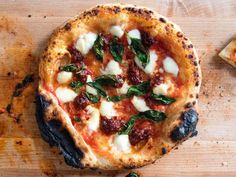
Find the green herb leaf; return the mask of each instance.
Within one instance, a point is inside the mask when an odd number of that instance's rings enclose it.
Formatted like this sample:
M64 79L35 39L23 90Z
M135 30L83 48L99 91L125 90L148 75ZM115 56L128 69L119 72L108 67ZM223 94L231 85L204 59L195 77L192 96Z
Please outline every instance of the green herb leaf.
M152 92L151 97L152 99L156 101L161 102L163 104L167 105L172 103L176 101L176 99L175 98L171 98L163 95L157 95L153 93Z
M98 35L98 36L94 43L93 48L95 55L98 60L103 61L104 49L103 51L104 44L104 40L102 36L100 35Z
M81 83L83 82L77 81L73 81L70 83L70 87L76 92L78 92L78 89L85 84Z
M142 64L143 67L147 67L146 66L149 62L149 54L146 49L143 45L140 39L134 38L130 38L131 42L131 47L137 56L139 60Z
M104 75L102 75L96 78L95 77L95 82L100 84L101 85L109 85L113 86L120 81L117 80L117 79L116 75L108 74Z
M107 97L107 95L105 91L102 86L98 83L94 82L87 82L88 85L96 89L99 94L104 97Z
M130 172L129 174L124 177L140 177L137 173L133 172Z
M115 61L120 62L122 61L122 57L124 52L124 48L122 44L118 43L118 42L116 37L114 37L110 42L110 48L109 46L110 52L112 55Z
M99 101L99 97L94 95L87 92L85 92L86 96L89 100L89 101L93 103L97 103Z
M77 65L73 64L67 64L69 65L62 66L59 68L61 71L65 71L70 72L76 71L78 69Z
M119 133L120 134L130 134L135 123L137 119L144 118L151 120L155 122L159 122L164 120L166 117L165 113L159 111L153 110L146 110L148 111L140 112L139 114L131 116L130 120L125 124L123 128Z
M143 95L148 92L148 90L150 86L150 81L145 81L140 84L136 85L130 87L127 92L127 96L132 96L136 95L134 96L139 96Z
M77 116L75 116L74 119L75 122L80 122L82 120Z
M118 102L128 97L125 95L118 95L116 96L110 96L106 99L109 101L114 102Z

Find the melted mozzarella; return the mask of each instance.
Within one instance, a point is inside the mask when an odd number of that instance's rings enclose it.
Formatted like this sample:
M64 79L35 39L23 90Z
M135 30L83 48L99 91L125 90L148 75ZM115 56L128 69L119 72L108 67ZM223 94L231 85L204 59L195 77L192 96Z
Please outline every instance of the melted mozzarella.
M85 34L82 34L77 41L75 45L76 49L80 51L82 55L86 55L93 46L94 43L97 38L97 34L95 33L89 32Z
M72 78L72 74L73 76L72 72L70 72L62 71L58 73L57 78L58 83L63 84L69 82Z
M117 113L113 106L114 106L114 103L113 102L109 102L104 100L102 100L100 105L100 109L99 109L102 116L106 117L106 118L110 119L115 116L117 115Z
M120 68L119 63L114 60L110 60L107 65L104 71L101 72L104 74L112 74L117 75L122 74L122 69Z
M114 139L114 146L117 151L124 152L130 152L131 148L131 144L130 144L128 135L116 135Z
M64 87L58 87L55 92L57 97L59 100L60 101L64 103L69 102L74 100L74 99L77 95L74 91L68 88Z
M122 28L120 27L122 26L115 25L117 26L112 26L110 30L110 33L115 36L119 37L119 38L123 36L124 32Z
M169 87L167 84L159 84L161 85L156 85L153 89L153 93L157 95L166 95Z
M91 94L96 95L97 95L97 90L94 88L88 85L86 85L86 91ZM87 76L87 81L85 82L92 82L92 79L90 75Z
M179 68L177 64L174 59L173 59L170 57L166 57L163 61L163 66L165 71L172 74L176 77L177 77L179 70Z
M132 100L131 101L134 106L139 112L143 112L151 109L146 105L146 104L145 100L139 97L134 96Z
M87 125L89 129L89 130L94 131L95 131L99 128L100 118L99 110L98 109L93 107L89 105L85 108L87 112L90 116L89 120L87 121Z
M122 94L126 94L130 86L126 83L128 82L124 82L124 83L120 89L119 88L119 93Z
M141 39L141 35L139 30L138 29L134 29L132 30L127 33L127 38L129 46L131 43L131 42L130 38L134 38Z
M156 66L156 62L158 59L158 57L155 51L154 50L150 50L149 53L150 57L150 61L149 62L144 69L144 67L143 67L141 62L140 61L136 55L135 57L135 61L138 67L144 71L144 72L148 74L152 74L155 70Z

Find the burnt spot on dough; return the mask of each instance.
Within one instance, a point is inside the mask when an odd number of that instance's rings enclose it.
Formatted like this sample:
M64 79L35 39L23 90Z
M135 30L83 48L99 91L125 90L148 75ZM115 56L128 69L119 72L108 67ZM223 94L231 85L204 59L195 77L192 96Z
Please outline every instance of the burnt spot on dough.
M186 109L194 107L192 106L194 105L190 102L186 104L185 107Z
M182 38L183 36L184 35L180 32L177 32L177 35L176 33L177 37Z
M124 9L137 15L143 16L146 17L151 17L151 16L153 13L153 11L145 9L143 9L132 7L125 7Z
M94 9L87 11L86 11L82 14L83 18L88 17L90 17L97 16L99 12L99 9L98 8L94 8Z
M120 7L116 6L114 6L114 11L115 13L119 13L121 11Z
M162 153L163 155L167 153L167 150L164 146L162 149Z
M190 44L189 43L188 48L193 48L193 46L194 45Z
M196 66L198 66L197 60L196 62L195 60L193 64Z
M160 22L165 23L166 23L166 20L162 17L160 17L159 20Z
M194 55L190 54L187 56L189 59L193 59L193 56Z
M67 130L62 128L61 122L57 121L58 120L45 121L44 118L44 114L47 109L51 103L45 99L45 97L39 94L36 97L36 118L41 135L43 139L51 145L54 146L58 146L64 157L66 163L71 166L79 168L83 168L83 165L81 164L81 160L84 156L83 152L78 148L75 146L74 141Z
M200 81L196 81L195 86L198 87L200 83L198 82Z
M66 31L70 31L71 29L71 24L70 23L66 23L66 26L65 24L64 28Z
M174 142L183 140L184 139L189 136L190 136L196 131L196 127L198 120L198 114L195 110L191 109L189 109L189 110L182 113L181 117L181 121L182 121L180 125L174 128L174 129L171 133L171 138Z

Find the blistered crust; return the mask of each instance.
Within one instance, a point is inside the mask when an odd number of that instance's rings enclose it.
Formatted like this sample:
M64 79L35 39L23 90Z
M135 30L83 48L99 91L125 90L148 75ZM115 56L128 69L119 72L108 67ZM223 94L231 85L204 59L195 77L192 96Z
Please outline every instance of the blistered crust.
M46 109L42 109L45 115L40 118L46 121L55 120L62 122L62 126L68 131L75 143L75 147L80 149L81 154L77 167L86 167L106 169L136 168L153 162L168 152L178 144L194 134L198 118L195 109L201 82L201 74L199 62L196 51L191 42L183 33L178 26L171 22L166 18L144 7L138 7L131 5L119 5L121 4L109 5L100 5L88 10L87 10L55 31L49 41L46 49L41 58L39 69L40 77L39 90L39 94L45 97L51 103ZM79 133L75 131L68 117L58 104L54 96L45 89L44 85L50 86L54 78L54 75L61 63L67 63L70 57L67 47L81 34L87 31L98 32L108 31L111 25L116 24L131 24L139 27L150 33L153 36L158 36L165 47L169 49L179 66L180 72L179 76L184 81L185 87L183 91L182 96L178 101L171 105L167 112L168 119L165 120L163 127L160 133L162 134L161 138L150 138L141 151L134 154L120 154L110 159L103 160L95 154L89 146L83 140ZM184 134L179 130L184 126Z

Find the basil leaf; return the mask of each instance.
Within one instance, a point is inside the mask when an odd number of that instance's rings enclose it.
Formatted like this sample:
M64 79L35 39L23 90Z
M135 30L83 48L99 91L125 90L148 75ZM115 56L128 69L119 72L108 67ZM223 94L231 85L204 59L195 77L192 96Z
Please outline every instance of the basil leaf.
M104 40L102 36L100 35L98 35L97 39L95 41L93 46L93 50L97 59L101 61L103 61L104 49L103 51L104 44Z
M76 92L78 92L78 89L85 84L81 83L83 82L77 81L73 81L70 83L70 87Z
M152 92L151 97L152 99L156 101L158 101L166 105L170 104L176 101L176 99L175 98L171 98L163 95L157 95L153 93Z
M95 103L97 103L99 101L99 97L94 95L87 92L85 92L86 97L88 98L90 102Z
M112 55L115 61L120 62L122 61L122 57L124 53L124 48L122 44L118 43L117 39L115 36L110 42L110 48L109 46L110 52Z
M129 174L124 177L140 177L137 173L133 172L130 172Z
M141 118L144 118L157 122L163 121L166 117L165 113L159 111L153 110L146 110L148 111L140 112L139 114L131 116L130 120L125 124L123 128L119 133L120 134L126 134L126 135L130 134L134 125L136 121L137 120Z
M154 110L148 110L146 111L138 113L140 114L138 115L143 116L148 119L152 120L156 122L159 122L165 119L166 117L165 113L163 112L158 111Z
M118 102L128 97L125 95L118 95L116 96L110 96L106 99L109 101L114 102Z
M149 62L149 54L145 47L143 45L140 39L134 38L130 38L131 42L131 47L135 53L139 60L142 64L143 67L147 67L146 66Z
M140 84L136 85L130 87L127 92L127 96L132 96L136 95L134 96L139 96L143 95L148 92L148 90L150 86L150 81L145 81Z
M73 64L69 64L64 66L59 67L60 70L63 71L71 72L76 71L78 67L76 66L78 65Z
M99 94L104 97L108 96L107 95L105 91L99 83L93 82L87 82L88 85L96 89Z
M138 113L137 115L135 115L131 116L128 122L124 125L122 129L118 134L121 135L121 134L126 135L130 134L131 130L132 132L132 128L133 128L136 121L138 119L141 117Z
M95 82L100 84L101 85L110 85L114 86L117 82L118 84L118 81L116 77L116 75L108 74L106 75L102 75L96 78L95 77Z

